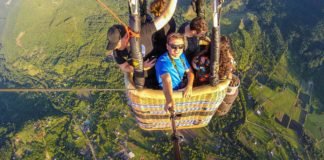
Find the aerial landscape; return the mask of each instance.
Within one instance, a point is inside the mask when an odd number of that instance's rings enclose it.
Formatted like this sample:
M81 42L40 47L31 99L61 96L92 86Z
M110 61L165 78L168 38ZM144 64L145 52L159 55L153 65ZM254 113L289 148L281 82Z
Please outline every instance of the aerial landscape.
M140 128L128 103L128 98L125 93L124 76L112 57L106 50L108 28L119 22L94 0L34 0L30 1L16 0L0 0L0 6L0 159L102 159L174 159L172 142L169 138L173 131L145 131ZM240 78L239 94L229 113L223 116L214 115L209 124L203 128L179 130L184 137L180 145L182 158L187 159L211 160L216 159L324 159L324 0L297 1L293 0L226 0L222 6L221 34L230 38L236 64L237 74ZM190 0L179 0L174 18L178 27L183 23L192 19L195 15L190 8ZM124 21L128 23L128 5L126 0L101 0L108 6ZM107 91L36 92L6 92L2 89L35 89L37 88L52 88L61 89L82 88L107 89ZM207 22L212 25L212 0L205 0Z

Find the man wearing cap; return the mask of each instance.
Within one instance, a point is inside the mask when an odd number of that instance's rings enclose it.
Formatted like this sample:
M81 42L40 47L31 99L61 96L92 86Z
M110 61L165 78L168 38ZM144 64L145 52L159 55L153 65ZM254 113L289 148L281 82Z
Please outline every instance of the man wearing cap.
M124 26L120 25L113 25L108 31L108 41L107 50L113 50L113 55L117 63L122 71L127 72L133 72L134 70L130 54L130 50L128 46L130 37L128 35ZM152 22L142 24L140 33L141 39L141 49L143 54L144 52L144 57L147 57L153 50L152 35L159 30L163 28L165 24L167 24L172 17L176 7L177 0L170 0L168 6L161 16L157 18ZM153 67L155 63L155 59L149 60L144 61L144 70L147 70Z

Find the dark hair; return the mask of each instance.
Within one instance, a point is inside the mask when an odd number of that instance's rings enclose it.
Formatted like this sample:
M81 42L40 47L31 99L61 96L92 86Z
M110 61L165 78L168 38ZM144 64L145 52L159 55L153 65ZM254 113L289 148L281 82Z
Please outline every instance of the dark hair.
M162 14L166 7L166 3L165 0L157 0L153 1L150 5L150 9L149 7L151 13L155 16L158 17Z
M202 32L207 32L208 30L208 26L206 20L202 17L197 17L193 19L190 23L190 30L195 30L197 33L198 34Z

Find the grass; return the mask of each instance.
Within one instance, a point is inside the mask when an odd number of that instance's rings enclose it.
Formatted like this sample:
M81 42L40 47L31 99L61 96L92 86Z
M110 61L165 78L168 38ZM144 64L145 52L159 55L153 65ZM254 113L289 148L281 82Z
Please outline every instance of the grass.
M279 113L286 113L290 118L295 120L298 121L301 110L299 107L295 107L294 105L297 98L295 93L289 89L287 89L281 92L277 92L272 90L268 87L263 85L259 86L254 84L250 87L250 91L253 97L255 97L256 101L263 106L264 106L265 112L269 114L270 116L275 115ZM248 119L259 124L280 132L283 137L295 148L299 148L298 139L297 135L295 134L293 130L287 129L281 126L276 122L270 119L270 123L265 121L260 121L259 117L255 116L254 113L250 113L249 115L248 113Z
M297 100L297 94L293 91L289 89L286 89L280 92L278 92L264 85L253 83L249 89L250 92L259 104L263 105L267 112L268 112L272 115L276 115L276 113L285 113L291 118L298 122L301 111L301 109L298 105L294 106ZM306 134L316 139L317 143L317 147L324 149L323 141L318 142L324 138L324 131L321 127L324 122L324 116L317 114L308 114L304 126ZM274 69L269 78L280 83L284 84L288 83L298 87L300 87L298 80L294 76L290 74L288 66L287 57L284 55L282 55L279 62ZM284 127L278 126L276 127L285 139L295 148L299 146L298 142L298 138L292 130L288 129L281 129ZM278 152L283 155L286 154L282 151ZM255 119L253 120L257 122L259 120Z
M64 124L66 123L67 117L51 117L49 121L45 120L40 120L36 122L27 123L22 129L21 131L17 132L14 139L16 147L18 148L16 152L15 152L18 156L24 155L24 152L27 150L35 149L32 145L36 143L40 144L41 148L38 148L43 151L44 151L44 155L45 157L45 153L51 156L53 156L53 155L52 151L54 146L48 146L48 144L55 144L54 141L56 141L58 137L57 132L57 131L62 129Z
M83 134L78 125L73 125L73 133L79 137L74 141L76 147L81 148L87 145L87 143L86 139L85 139Z
M248 122L244 126L239 135L239 138L242 143L249 147L254 151L258 153L259 158L263 159L268 157L267 153L274 149L274 158L281 159L289 159L289 151L284 147L276 145L276 139L271 136L271 132L282 139L289 142L293 148L297 150L302 152L302 149L298 141L298 137L295 132L290 129L285 128L266 116L264 112L260 117L253 112L249 111L247 115ZM255 140L257 140L257 145L254 144Z
M300 107L298 107L294 106L297 100L297 94L291 90L290 89L286 89L282 91L276 91L264 85L256 85L255 82L253 86L252 84L249 90L253 96L258 102L266 108L266 110L272 114L276 114L276 113L280 112L288 114L291 118L297 121L299 120L299 116L301 111ZM287 63L287 58L284 53L280 59L278 64L276 66L273 71L270 75L270 78L273 80L283 84L288 83L298 86L298 82L296 78L289 73L288 62Z
M311 136L317 140L323 139L324 137L324 130L323 126L324 122L324 116L319 114L308 114L306 119L305 126L306 130L307 128L307 134Z
M281 92L270 98L271 103L269 103L266 105L265 106L270 109L269 111L273 113L275 113L279 111L285 112L287 114L293 119L298 121L299 119L299 115L301 110L299 107L295 107L294 105L296 101L297 97L297 95L289 89L287 89L282 92ZM272 102L273 104L273 105L271 104Z
M298 80L294 76L290 74L288 64L287 56L284 53L280 58L279 62L275 67L275 68L271 74L270 73L270 78L276 81L283 83L287 83L287 82L292 84L296 86L299 86L299 84Z
M319 149L324 150L324 140L322 141L318 144L318 148L321 148Z
M28 63L24 61L16 61L13 65L13 67L21 67L21 70L25 71L25 73L30 74L28 75L34 76L42 72L44 72L38 68L34 65Z
M241 10L244 2L241 0L234 0L230 1L227 5L223 6L222 10L226 13L234 10Z
M261 103L265 101L269 98L275 96L276 92L275 92L268 87L267 86L255 83L250 86L249 91L255 99L259 102L261 102Z
M252 124L248 123L246 123L243 129L244 131L239 133L239 140L246 146L255 152L258 157L258 158L263 159L267 158L267 154L273 147L274 149L275 144L271 136L267 131ZM256 141L256 145L255 143Z
M4 46L3 51L6 56L8 62L14 64L14 69L23 71L23 72L32 76L46 77L48 70L53 71L61 75L69 73L74 73L83 66L88 65L94 65L98 66L102 58L105 54L106 32L111 24L116 22L106 13L108 12L94 1L84 1L80 2L76 0L66 1L47 1L35 0L31 2L21 1L18 10L9 14L8 21L5 31L3 44ZM117 5L119 2L112 0L105 0L104 3L108 5L119 14L122 15L127 11L127 3L119 3L123 5ZM90 55L101 53L99 58Z
M149 159L155 157L156 159L156 155L152 154L152 152L148 152L147 150L136 145L132 143L128 142L128 146L135 155L136 158L137 156L140 160L140 158L145 158Z
M231 1L228 1L229 3L225 5L223 3L222 11L221 24L223 27L221 28L221 32L225 34L229 34L234 32L237 30L242 18L245 18L243 17L242 17L244 6L246 4L243 4L242 0L235 0ZM246 12L245 10L244 12Z
M23 131L18 132L15 137L16 142L22 142L22 144L24 144L29 143L33 141L42 142L42 141L44 137L45 136L41 134L37 134L42 131L37 132L34 126L34 123L28 123L30 124L26 124L22 130Z
M298 142L298 138L296 134L290 129L285 128L276 122L268 118L264 115L258 116L253 113L254 112L249 112L247 115L247 119L251 122L258 124L258 125L263 127L269 130L280 133L285 139L291 143L294 148L298 148L299 146Z
M256 100L257 102L263 106L266 110L268 112L272 115L274 115L279 112L281 112L285 113L295 120L298 121L301 110L299 107L295 107L294 105L296 101L297 97L296 93L295 93L289 89L285 89L284 91L279 92L275 91L264 85L258 85L255 83L253 84L252 84L249 90L252 95Z
M133 129L128 132L129 139L133 139L132 140L127 142L127 146L130 150L131 151L137 155L134 156L138 157L149 158L157 159L156 155L152 152L148 151L147 147L148 148L153 148L156 140L153 140L156 138L152 137L143 135L143 132L147 132L148 131L143 131L138 128L137 129ZM157 131L155 136L159 135L158 134ZM154 134L156 133L152 133L150 134ZM150 133L145 133L148 134ZM154 157L156 158L153 158Z
M266 143L270 141L272 139L270 134L265 130L254 125L249 124L248 123L247 128L250 132L253 132L253 136L258 140L262 142Z

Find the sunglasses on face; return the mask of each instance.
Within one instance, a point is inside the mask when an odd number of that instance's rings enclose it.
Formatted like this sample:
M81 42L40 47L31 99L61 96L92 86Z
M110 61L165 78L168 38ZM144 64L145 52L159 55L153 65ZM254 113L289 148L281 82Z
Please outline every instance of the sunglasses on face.
M183 44L177 45L173 44L169 44L169 45L171 48L172 49L177 50L175 49L179 49L179 50L184 48L184 45Z

